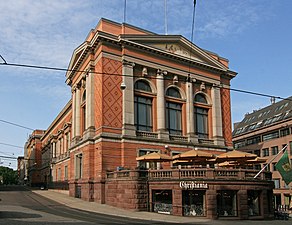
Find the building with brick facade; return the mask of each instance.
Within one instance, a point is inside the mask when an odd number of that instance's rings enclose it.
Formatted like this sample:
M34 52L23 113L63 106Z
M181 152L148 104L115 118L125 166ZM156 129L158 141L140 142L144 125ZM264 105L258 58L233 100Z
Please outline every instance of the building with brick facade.
M91 201L132 210L146 210L177 215L192 216L204 216L209 218L232 217L243 219L254 218L271 218L273 211L271 201L273 184L269 179L269 172L265 172L255 180L251 176L258 171L217 169L211 166L194 168L190 164L185 168L177 167L171 162L138 162L135 158L153 152L165 153L172 156L195 148L218 155L232 149L232 137L229 88L231 79L236 76L236 72L229 70L228 60L214 53L201 49L180 35L160 35L126 24L121 24L101 18L96 28L91 31L85 40L73 53L66 76L66 84L71 87L72 98L45 132L39 140L42 144L40 151L43 158L39 172L43 183L48 184L50 188L61 188L69 190L69 195ZM248 210L254 207L253 214Z
M274 208L289 208L292 194L291 190L292 188L292 182L289 186L284 182L280 174L277 170L275 166L283 154L276 155L287 145L286 149L289 153L289 156L292 162L292 97L287 98L287 99L276 102L272 101L272 104L259 110L256 110L251 113L246 114L243 120L237 124L233 132L233 137L234 147L240 150L248 151L254 153L263 158L266 159L266 163L262 164L261 167L267 166L266 170L272 172L272 177L275 184L274 195Z

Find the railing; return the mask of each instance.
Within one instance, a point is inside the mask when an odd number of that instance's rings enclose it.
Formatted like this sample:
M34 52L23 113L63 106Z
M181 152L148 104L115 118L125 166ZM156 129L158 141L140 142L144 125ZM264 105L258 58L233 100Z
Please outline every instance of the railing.
M272 179L271 173L266 171L262 172L255 180L254 177L258 171L254 170L246 169L235 169L213 168L189 168L185 169L165 169L151 170L153 169L147 170L123 170L119 171L107 172L107 179L138 179L159 180L177 180L184 179L182 180L190 179L194 179L223 180L227 179L232 180L245 180L250 181L263 180L267 180L267 181Z
M175 135L171 134L169 136L170 140L177 141L188 142L188 137L183 136L179 135Z
M156 133L144 131L136 131L136 135L142 137L153 138L157 139L158 138L158 134Z

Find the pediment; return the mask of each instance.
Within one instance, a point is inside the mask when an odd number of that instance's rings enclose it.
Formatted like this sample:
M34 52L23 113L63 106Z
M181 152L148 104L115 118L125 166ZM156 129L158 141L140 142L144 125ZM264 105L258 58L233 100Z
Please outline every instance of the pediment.
M202 49L192 43L182 36L178 35L149 35L151 36L145 35L137 36L125 36L126 39L149 47L169 53L175 56L182 57L189 60L193 60L199 63L217 68L217 69L226 71L228 69L227 64L228 63L224 64L218 60L223 59L216 54Z

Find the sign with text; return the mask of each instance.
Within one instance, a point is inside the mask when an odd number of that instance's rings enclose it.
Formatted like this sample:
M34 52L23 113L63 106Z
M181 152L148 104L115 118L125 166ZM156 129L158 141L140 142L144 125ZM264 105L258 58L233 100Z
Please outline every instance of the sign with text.
M208 184L203 182L191 181L181 181L179 184L180 188L185 189L208 189Z

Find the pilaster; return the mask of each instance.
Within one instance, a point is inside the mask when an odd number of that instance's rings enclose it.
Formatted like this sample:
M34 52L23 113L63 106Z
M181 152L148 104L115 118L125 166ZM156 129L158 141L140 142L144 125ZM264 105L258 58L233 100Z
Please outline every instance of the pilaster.
M211 95L213 103L212 106L212 114L213 132L213 136L214 144L217 145L224 145L223 131L222 120L221 103L220 88L219 88L215 85L214 84L211 90Z
M128 136L135 136L136 134L136 129L134 125L134 84L133 73L133 69L135 65L133 62L129 62L125 60L123 60L123 64L122 71L124 76L123 77L123 82L121 86L121 89L123 93L123 123L122 134Z
M168 73L165 71L158 70L157 73L156 81L157 89L157 124L158 138L161 139L169 139L169 134L166 130L165 123L165 98L164 79L164 75L166 75Z

